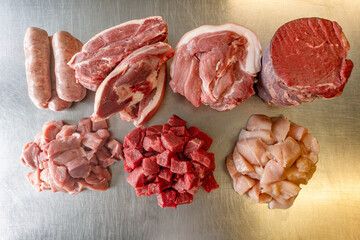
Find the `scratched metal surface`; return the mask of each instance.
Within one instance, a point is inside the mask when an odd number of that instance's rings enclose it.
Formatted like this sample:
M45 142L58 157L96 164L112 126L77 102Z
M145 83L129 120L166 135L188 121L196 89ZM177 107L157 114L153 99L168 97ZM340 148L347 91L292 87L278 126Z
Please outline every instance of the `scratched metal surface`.
M2 70L0 76L0 153L0 239L360 239L360 233L360 123L360 100L359 67L360 45L359 22L360 2L351 0L309 0L305 1L255 0L237 1L233 0L207 1L98 1L94 0L68 1L22 1L2 0L0 6L0 63ZM179 206L176 210L158 208L155 197L137 198L134 191L126 181L127 174L123 169L123 163L118 163L111 167L113 175L110 189L105 192L85 191L75 197L60 193L53 194L49 191L39 193L24 179L29 170L20 164L19 159L23 145L32 140L46 120L61 119L73 124L81 118L91 115L95 94L88 94L85 101L75 104L71 109L58 113L37 109L28 98L24 65L23 38L27 27L34 26L45 28L50 35L59 30L66 30L84 42L100 31L128 20L146 17L152 15L162 15L169 26L169 43L174 47L184 33L203 24L218 24L233 22L249 27L258 35L263 49L278 27L290 20L302 17L317 16L339 21L351 45L349 56L355 63L355 68L342 96L336 99L316 102L293 108L272 107L264 103L255 95L230 112L217 112L205 106L195 108L181 96L174 94L168 85L163 103L158 112L149 124L162 124L174 113L187 120L190 125L196 125L215 139L211 149L216 155L216 166L215 176L221 188L207 195L202 189L196 196L192 205ZM287 210L268 210L266 205L256 204L246 196L241 197L234 192L224 164L225 156L232 151L240 129L244 126L249 116L255 112L274 116L283 114L296 123L306 126L320 142L321 150L317 171L308 185L304 186L293 206ZM112 135L121 140L134 127L115 116L110 121Z

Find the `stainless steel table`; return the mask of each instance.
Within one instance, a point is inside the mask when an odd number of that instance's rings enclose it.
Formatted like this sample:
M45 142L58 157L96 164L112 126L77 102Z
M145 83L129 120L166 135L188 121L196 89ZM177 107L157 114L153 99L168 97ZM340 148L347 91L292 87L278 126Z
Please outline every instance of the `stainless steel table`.
M2 0L0 4L0 63L1 67L0 82L1 86L0 95L0 239L360 239L360 92L359 71L360 53L360 1L350 0L309 0L303 1L287 0L268 0L170 1L101 1L91 0L69 1L48 1ZM342 96L334 100L318 101L293 108L268 106L255 95L231 111L217 112L205 106L195 108L181 96L173 93L168 85L163 102L158 112L149 124L162 124L174 113L188 121L189 125L196 125L214 138L214 143L210 150L216 154L215 176L221 188L207 195L202 189L196 196L192 204L180 206L176 210L157 207L156 197L137 198L134 191L126 181L127 174L123 169L123 163L118 163L111 167L113 175L110 189L105 192L85 191L76 196L47 191L39 193L24 179L29 169L22 166L19 159L23 145L32 140L45 121L59 118L71 124L92 113L94 94L88 94L85 101L76 104L70 109L59 113L37 109L28 98L24 64L23 40L26 28L32 26L44 28L51 34L59 30L66 30L84 42L100 31L128 20L146 17L152 15L162 15L169 27L169 43L174 47L184 33L203 24L239 23L252 29L258 36L264 49L278 27L290 20L302 17L317 16L335 20L341 25L351 45L349 56L354 62L355 67ZM320 142L321 150L317 171L308 185L304 186L293 206L287 210L269 210L266 205L256 204L246 196L241 197L234 191L224 163L226 155L232 151L238 134L250 115L258 112L272 116L283 114L296 123L306 126ZM134 128L132 124L120 120L117 115L110 119L111 133L120 140Z

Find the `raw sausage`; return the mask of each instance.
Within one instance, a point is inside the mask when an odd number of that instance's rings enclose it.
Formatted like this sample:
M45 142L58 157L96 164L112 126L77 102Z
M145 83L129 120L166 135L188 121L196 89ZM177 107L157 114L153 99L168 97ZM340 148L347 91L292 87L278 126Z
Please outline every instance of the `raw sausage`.
M26 61L25 62L26 72L28 88L28 93L33 103L39 108L47 108L49 99L51 98L51 92L50 69L50 46L47 32L41 29L33 27L29 27L26 32L24 42L24 48Z
M56 88L57 93L60 98L66 101L72 102L73 101L80 101L84 98L86 94L86 90L83 86L76 82L75 77L75 71L68 66L67 63L72 57L73 55L81 50L83 44L77 39L73 37L70 33L63 31L57 31L53 36L52 45L55 62Z
M72 105L72 102L65 101L59 98L59 97L56 91L56 86L55 67L55 61L52 46L52 42L53 36L51 36L49 37L50 49L50 62L51 82L52 90L51 94L51 98L48 104L48 108L53 111L60 111L64 110L68 108Z

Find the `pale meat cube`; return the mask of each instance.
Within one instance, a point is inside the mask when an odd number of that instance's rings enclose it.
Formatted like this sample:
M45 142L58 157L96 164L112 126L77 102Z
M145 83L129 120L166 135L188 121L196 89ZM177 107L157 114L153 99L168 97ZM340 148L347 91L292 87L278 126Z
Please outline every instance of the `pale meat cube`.
M237 172L235 164L233 160L233 155L231 154L230 153L227 157L226 161L226 165L229 173L232 178L234 178L234 176L239 172Z
M254 167L238 152L236 148L235 147L233 154L233 160L237 171L243 174L252 173L250 172L255 172Z
M273 198L269 195L265 193L261 193L260 185L258 181L257 182L248 192L249 197L253 200L258 203L269 203L272 199Z
M311 160L305 157L301 157L297 159L295 165L297 167L298 171L302 172L306 172L310 171L310 170L314 164L313 163Z
M314 154L319 154L320 148L319 144L317 140L310 134L308 133L304 135L304 136L301 140L301 142L303 142L305 146L307 151L312 152L316 153Z
M288 168L285 172L286 179L296 184L307 184L309 179L307 178L307 174L304 172L300 172L296 166L291 166L293 167Z
M49 172L53 180L56 184L57 185L62 188L64 187L64 184L68 177L67 172L67 170L65 166L60 166L56 165L53 161L50 161L48 162Z
M266 149L264 144L260 139L256 138L250 138L248 139L244 139L237 142L236 148L239 153L250 163L254 165L261 165L261 158L264 153L265 153Z
M266 152L268 157L272 160L274 160L280 163L281 162L283 161L282 149L281 148L281 143L277 143L279 144L272 145L268 145L266 148Z
M264 169L264 172L260 181L261 188L262 187L265 185L270 184L275 182L280 181L284 179L284 174L285 172L283 167L277 162L273 160L270 160L266 165Z
M258 138L262 139L264 143L269 144L273 144L275 143L275 139L273 138L272 133L270 130L260 130L248 131L244 129L242 129L239 135L238 141L239 140L250 138Z
M298 126L293 123L291 123L290 128L288 135L289 136L296 140L296 141L300 141L304 135L308 132L307 128L300 126Z
M264 172L264 168L261 166L253 166L255 171L256 172L252 172L245 174L254 179L260 180L262 177Z
M242 195L246 194L256 183L257 182L253 179L247 176L245 176L239 173L238 173L234 176L233 181L233 186L235 191Z
M278 141L284 141L290 129L290 121L283 116L280 117L275 117L271 119L272 121L272 131L274 138Z
M267 116L263 115L252 115L249 119L247 123L246 129L249 131L262 130L267 130L271 131L272 127L272 123L271 119Z
M297 196L297 195L301 189L299 186L289 181L283 180L284 181L279 181L274 183L265 185L266 186L261 186L262 188L262 192L268 194L274 198L279 198L277 197L281 196L281 198L286 200Z
M287 168L291 166L297 159L300 155L301 153L301 149L299 145L293 138L289 137L287 137L284 142L283 141L280 145L282 153L282 159L280 162L283 167Z
M293 197L289 199L280 199L282 198L273 199L268 205L269 209L287 209L292 206L295 199L295 197Z

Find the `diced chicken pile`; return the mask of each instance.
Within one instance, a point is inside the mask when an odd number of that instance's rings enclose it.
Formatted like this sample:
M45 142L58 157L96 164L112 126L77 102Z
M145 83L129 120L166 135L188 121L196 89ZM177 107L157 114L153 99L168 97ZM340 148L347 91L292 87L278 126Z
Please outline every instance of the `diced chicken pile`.
M107 129L108 127L106 121L92 122L88 117L79 121L79 125L66 125L61 121L50 121L45 123L42 128L42 132L37 134L34 141L27 144L24 147L21 160L24 165L31 168L33 172L28 173L27 177L29 181L39 192L43 190L51 190L54 192L60 191L74 195L87 188L93 190L104 191L108 189L111 175L107 168L109 166L123 158L122 145L114 139L110 138L110 134Z
M125 155L124 169L131 174L126 178L130 185L136 189L137 196L148 196L156 194L159 206L176 208L176 205L190 203L193 201L193 196L199 190L200 186L208 193L217 188L218 185L213 175L215 168L215 163L214 154L207 152L213 141L209 136L195 127L186 128L187 122L174 115L169 119L167 124L152 126L146 129L137 128L128 134L124 140L124 157Z
M233 184L235 191L242 195L248 193L250 198L259 203L269 203L269 209L277 208L282 209L288 208L292 205L300 190L299 184L307 184L315 171L319 152L319 144L315 138L311 135L305 127L299 126L291 122L284 117L276 117L270 118L263 115L254 115L249 118L246 129L241 130L237 144L232 154L228 156L226 162L227 168L233 180Z

